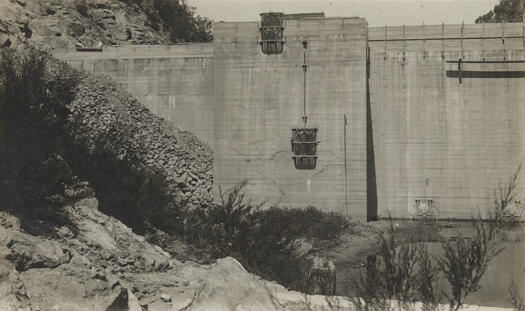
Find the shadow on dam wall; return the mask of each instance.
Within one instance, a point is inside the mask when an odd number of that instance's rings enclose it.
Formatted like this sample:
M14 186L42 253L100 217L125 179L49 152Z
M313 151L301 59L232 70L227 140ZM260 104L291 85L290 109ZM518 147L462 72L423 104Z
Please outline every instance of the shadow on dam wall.
M366 126L367 170L367 174L366 178L367 182L367 221L374 221L378 219L377 198L377 187L376 180L375 161L374 148L373 133L372 116L370 96L370 49L367 45L366 68Z

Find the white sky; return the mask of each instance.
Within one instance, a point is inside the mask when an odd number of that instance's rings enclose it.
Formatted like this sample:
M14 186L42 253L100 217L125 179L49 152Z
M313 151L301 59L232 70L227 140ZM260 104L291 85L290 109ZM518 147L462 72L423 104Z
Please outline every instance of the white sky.
M327 17L340 16L354 16L365 17L368 21L370 26L399 25L415 25L424 23L428 25L445 23L450 24L460 24L463 19L467 23L474 23L476 18L492 9L499 0L371 0L367 1L361 0L338 0L334 1L326 0L284 0L280 1L270 0L187 0L188 4L197 8L197 13L217 21L260 21L259 13L271 11L290 13L324 12Z

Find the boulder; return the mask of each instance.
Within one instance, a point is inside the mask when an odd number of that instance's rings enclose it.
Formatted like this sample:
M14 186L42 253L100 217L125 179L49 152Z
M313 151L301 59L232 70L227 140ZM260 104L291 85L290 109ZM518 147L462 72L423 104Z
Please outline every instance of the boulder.
M11 252L5 257L9 260L14 263L18 271L24 271L33 268L54 268L62 264L67 263L70 259L70 251L66 248L62 247L58 242L52 240L42 239L18 232L12 232L7 245Z
M0 48L5 47L9 47L10 45L10 39L8 34L0 32Z
M164 293L160 295L160 299L165 302L171 302L171 300L172 300L170 295Z
M130 291L112 278L103 276L99 271L93 276L91 270L85 267L69 264L65 264L53 269L31 269L20 274L27 292L27 294L30 298L32 306L37 306L44 310L106 311L129 310L138 311L136 298L130 295ZM134 305L134 309L129 307Z
M186 299L181 301L177 301L172 304L172 310L177 311L187 310L190 306L193 301L191 298L186 298Z
M170 268L171 255L159 247L146 242L143 237L133 233L131 229L116 219L112 217L105 215L98 210L98 203L96 198L87 198L79 201L74 204L65 208L65 210L70 220L78 230L78 234L76 238L69 241L77 241L92 248L96 249L97 257L102 260L115 262L120 267L126 270L132 269L146 271L163 271Z
M114 298L110 305L105 308L105 311L127 311L128 309L128 298L129 300L128 294L128 290L125 288L121 288L120 291Z
M9 264L4 261L0 260L0 305L2 310L11 311L30 311L31 309L29 299L25 290L24 285L19 276L18 272L13 269Z
M127 311L142 311L142 308L139 301L135 295L128 289L127 288L128 299L128 303L127 307L128 307Z

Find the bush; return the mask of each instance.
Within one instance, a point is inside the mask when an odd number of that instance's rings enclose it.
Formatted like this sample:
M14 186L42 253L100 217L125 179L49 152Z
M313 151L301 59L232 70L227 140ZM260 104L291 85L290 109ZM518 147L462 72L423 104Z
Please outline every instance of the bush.
M293 242L299 238L322 239L333 239L349 228L349 222L339 214L333 213L324 213L313 207L309 207L305 209L293 209L272 207L263 211L259 206L255 206L245 200L242 190L246 182L236 186L226 197L221 193L222 202L207 209L194 210L185 216L185 235L187 241L201 248L207 249L216 258L226 256L232 256L239 260L249 271L297 289L302 289L302 281L304 276L300 259L294 255Z
M158 22L162 23L164 27L170 34L170 40L175 43L178 42L207 42L213 40L212 27L212 21L207 18L200 16L195 12L195 8L187 5L184 1L170 0L153 0L152 5L148 6L144 3L135 0L139 6L143 8L152 22L153 29L160 29Z
M217 258L233 254L234 253L238 256L241 248L239 244L243 240L243 236L249 231L254 219L254 214L256 207L244 202L244 195L240 192L246 183L235 186L226 199L221 190L221 204L215 204L206 209L199 209L191 211L185 216L185 236L187 241L191 243L211 250L212 256Z
M524 207L520 205L516 200L516 195L515 190L517 186L517 179L521 170L522 164L520 164L507 182L502 184L500 180L498 188L494 193L494 209L490 215L490 218L494 221L496 225L501 227L506 226L514 226L520 223Z
M479 220L474 222L476 233L472 238L462 238L451 240L441 242L445 254L438 259L440 269L450 283L452 291L450 298L450 304L457 310L462 306L465 298L469 293L479 290L479 282L486 271L489 262L504 249L497 246L495 239L498 232L498 227L491 223L487 226Z
M418 299L423 303L427 310L436 310L438 305L439 305L445 296L444 292L439 287L439 279L440 269L439 265L430 255L427 248L424 244L420 244L420 248L418 250L418 271L416 279L416 283L418 295Z
M442 255L433 260L426 246L412 242L421 241L418 230L412 232L413 240L400 245L396 230L391 219L389 229L381 234L381 246L376 256L371 256L368 263L366 276L361 271L353 277L353 284L357 297L350 297L357 307L361 309L374 310L386 309L391 299L397 299L405 307L412 302L417 301L424 302L425 309L434 310L447 296L451 309L457 310L461 308L466 297L479 289L479 282L486 271L490 261L503 251L503 247L499 246L496 238L503 227L509 223L504 217L508 204L514 200L517 177L521 168L521 164L506 184L500 184L494 196L494 211L490 214L491 218L487 222L481 221L481 215L476 219L472 220L476 231L472 237L461 237L457 239L441 241L441 246L444 251ZM511 283L508 288L510 300L514 305L523 308L523 302L519 296L515 284ZM438 287L440 277L445 278L450 285L451 293L447 294Z
M367 265L367 272L365 276L361 271L353 277L353 285L357 294L362 300L353 298L355 304L365 309L378 310L385 309L388 305L390 300L396 300L400 302L400 307L404 308L410 303L416 301L420 290L427 290L424 285L426 281L425 276L421 274L422 269L418 266L424 267L428 270L427 261L428 257L423 256L427 249L421 244L414 244L406 243L400 245L398 233L391 219L388 230L382 232L380 236L380 247L377 255L369 257Z
M435 309L437 305L443 302L444 297L448 297L452 309L457 310L461 307L466 296L479 289L479 282L486 271L489 262L503 250L497 246L495 239L500 227L496 222L483 223L479 220L473 222L477 232L473 237L442 241L441 245L445 253L433 260L426 246L420 243L410 243L399 244L398 234L391 219L389 229L381 234L381 241L380 248L376 256L370 257L367 268L367 274L360 272L353 277L353 284L357 297L353 297L352 301L361 309L374 310L383 310L389 305L391 300L397 300L403 310L408 308L411 303L418 301L423 302L427 309ZM438 287L438 280L442 276L450 283L451 292L449 296Z
M0 85L0 126L1 156L0 180L3 185L0 190L0 194L3 199L2 207L27 218L34 217L37 209L49 216L60 212L56 209L64 202L64 190L66 186L76 182L67 165L56 153L61 147L64 136L63 130L67 113L66 103L72 99L73 90L79 81L79 75L67 65L53 61L47 53L30 47L26 52L19 54L12 50L3 51L1 56Z
M514 280L511 280L508 285L507 289L509 294L509 298L508 299L511 304L516 311L525 311L525 302L523 298L520 294L520 292Z
M274 219L274 226L281 229L276 229L284 232L289 236L294 239L303 237L314 238L321 240L334 240L340 233L350 229L350 223L344 216L339 213L331 212L323 212L312 206L305 208L282 208L272 207L266 210L260 212L263 219Z

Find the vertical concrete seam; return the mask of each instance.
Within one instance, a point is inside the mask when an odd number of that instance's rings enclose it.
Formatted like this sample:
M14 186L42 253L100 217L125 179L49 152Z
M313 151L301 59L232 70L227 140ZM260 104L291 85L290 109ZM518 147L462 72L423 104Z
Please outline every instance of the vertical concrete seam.
M423 60L427 59L426 58L426 37L425 24L423 21L422 25L423 39Z
M485 61L485 24L482 19L481 24L482 22L482 60Z
M441 49L441 57L443 61L444 59L444 39L445 41L444 35L445 37L444 30L444 25L443 21L441 26L442 30L442 33L441 46L442 44Z
M385 23L385 31L384 48L384 60L386 60L387 56L387 47L388 33L387 26ZM367 42L368 40L368 26L367 28ZM524 45L525 47L525 42ZM367 45L368 47L368 44Z
M153 70L153 81L154 79L153 88L153 94L156 96L158 96L158 87L159 73L160 67L158 62L156 62L152 64ZM148 47L148 53L150 48L151 47Z
M403 65L405 65L406 55L406 39L405 26L403 23L403 29L402 27L403 31L403 55L402 59Z
M132 84L134 80L134 68L135 48L131 49L131 56L129 59L128 70L127 77L128 81L127 82L128 92L131 92L132 90Z
M525 50L525 14L523 14L522 17L522 48L524 48Z
M502 36L503 52L504 58L502 59L506 60L506 48L505 41L506 37L505 30L505 22L503 19L502 24Z
M464 57L464 22L462 19L461 30L461 44L460 42L461 49L460 58L463 59Z

